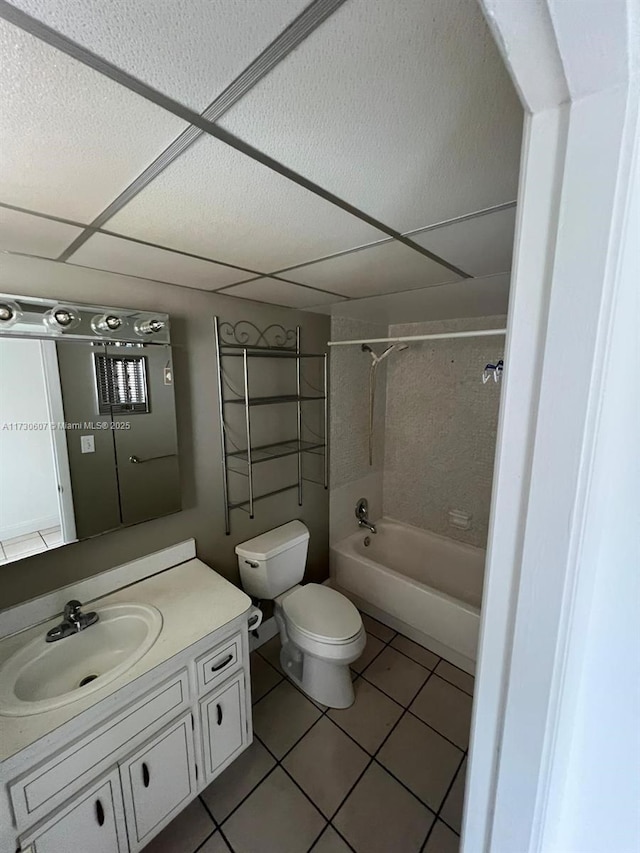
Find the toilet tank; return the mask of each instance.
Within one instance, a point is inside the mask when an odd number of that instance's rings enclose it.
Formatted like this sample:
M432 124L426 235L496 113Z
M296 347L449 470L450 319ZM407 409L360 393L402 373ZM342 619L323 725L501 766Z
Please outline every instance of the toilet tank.
M245 592L254 598L271 600L300 582L303 578L308 548L309 531L301 521L293 521L237 545L235 550L237 554L242 586Z

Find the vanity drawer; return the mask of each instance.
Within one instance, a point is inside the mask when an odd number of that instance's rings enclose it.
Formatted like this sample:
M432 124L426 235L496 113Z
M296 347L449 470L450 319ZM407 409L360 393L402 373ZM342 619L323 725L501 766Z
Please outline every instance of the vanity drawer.
M10 785L10 794L18 826L22 828L30 825L58 806L72 794L90 782L92 778L151 735L149 729L158 728L177 712L187 706L189 695L187 670L183 670L120 713L25 775Z
M237 634L217 646L197 659L196 666L199 693L211 689L230 675L242 662L242 652L241 635Z

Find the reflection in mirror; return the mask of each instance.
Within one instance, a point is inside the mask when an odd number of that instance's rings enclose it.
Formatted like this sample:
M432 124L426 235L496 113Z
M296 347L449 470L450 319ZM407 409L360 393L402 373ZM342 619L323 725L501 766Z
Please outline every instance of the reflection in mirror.
M0 333L0 562L12 561L54 547L171 513L181 509L171 349L168 342L168 317L112 311L122 320L115 329L94 321L96 309L87 306L72 308L78 319L67 334L46 322L47 313L36 305L18 302L21 323ZM140 337L156 333L162 339L142 342Z

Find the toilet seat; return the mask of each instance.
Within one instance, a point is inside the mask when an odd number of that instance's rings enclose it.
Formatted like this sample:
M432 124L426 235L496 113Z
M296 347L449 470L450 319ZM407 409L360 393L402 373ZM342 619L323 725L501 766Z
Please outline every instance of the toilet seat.
M311 640L332 645L344 645L354 640L362 630L362 620L356 607L343 595L327 586L315 584L307 584L296 589L285 597L281 604L287 621L298 633Z

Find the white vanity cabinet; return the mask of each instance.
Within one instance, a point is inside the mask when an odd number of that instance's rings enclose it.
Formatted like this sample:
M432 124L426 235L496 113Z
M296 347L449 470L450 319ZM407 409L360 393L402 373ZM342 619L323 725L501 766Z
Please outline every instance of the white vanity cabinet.
M73 848L98 853L137 853L248 746L252 740L247 622L244 614L82 713L44 739L1 764L0 821L9 814L15 826L8 833L0 832L0 853L66 853Z

